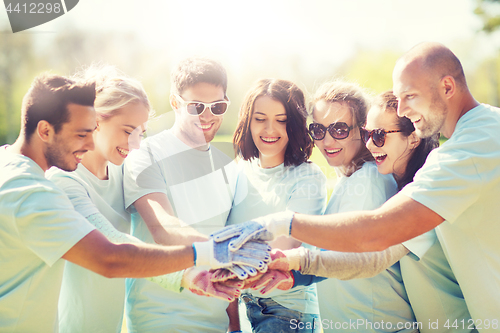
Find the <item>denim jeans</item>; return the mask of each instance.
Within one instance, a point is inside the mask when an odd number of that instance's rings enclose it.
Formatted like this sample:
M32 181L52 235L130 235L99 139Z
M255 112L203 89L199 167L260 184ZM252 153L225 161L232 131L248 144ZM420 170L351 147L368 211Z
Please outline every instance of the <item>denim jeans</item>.
M279 304L270 298L263 298L257 297L246 293L241 296L243 301L246 305L248 318L251 324L254 333L280 333L297 332L306 333L304 332L318 333L322 330L318 315L304 313L284 307Z

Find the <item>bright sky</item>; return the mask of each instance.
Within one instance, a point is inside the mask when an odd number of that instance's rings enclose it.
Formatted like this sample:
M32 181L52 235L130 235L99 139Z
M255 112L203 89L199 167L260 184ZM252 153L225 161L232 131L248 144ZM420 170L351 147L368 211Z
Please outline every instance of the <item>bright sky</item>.
M174 60L196 53L226 59L233 68L244 66L251 58L255 66L260 59L277 58L281 56L295 56L302 61L306 59L308 68L314 73L321 71L324 65L339 65L358 49L381 49L392 48L398 52L403 52L419 42L431 40L442 42L451 48L467 65L467 61L473 62L497 49L499 45L491 42L491 37L478 36L476 32L480 27L480 21L473 13L476 0L266 0L176 0L80 0L77 6L65 16L30 30L26 33L38 33L37 37L43 45L44 32L58 32L70 26L83 30L106 31L110 30L137 33L146 44L163 51L167 50ZM0 9L0 27L8 22L6 12Z

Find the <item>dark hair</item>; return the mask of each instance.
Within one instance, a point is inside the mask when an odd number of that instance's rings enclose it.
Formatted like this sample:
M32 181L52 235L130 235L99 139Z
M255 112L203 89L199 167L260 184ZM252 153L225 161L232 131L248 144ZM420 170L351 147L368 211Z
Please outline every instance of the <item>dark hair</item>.
M253 140L250 125L254 109L254 104L257 98L264 96L268 96L273 99L280 102L285 108L287 117L286 128L289 141L285 151L284 164L286 166L292 165L297 166L308 160L311 155L313 146L312 140L308 134L306 123L307 117L304 94L300 88L290 81L275 79L263 79L256 82L247 94L240 109L238 123L233 138L233 142L238 154L246 160L259 157L259 152Z
M437 134L427 138L421 138L418 146L412 152L404 172L402 176L394 176L398 185L398 189L401 190L404 186L413 181L416 172L422 167L425 162L427 157L431 151L439 146L439 135ZM386 112L395 114L397 117L397 128L402 131L401 134L406 137L410 136L415 130L414 126L410 119L406 117L401 117L397 116L398 101L395 95L394 96L392 91L387 91L375 97L373 104L379 107Z
M25 139L28 142L37 127L39 121L44 120L53 126L56 133L60 130L63 124L69 121L69 115L67 105L71 103L86 106L93 106L95 98L95 84L82 81L76 81L57 75L44 73L35 78L30 88L23 99L22 108L22 127Z
M353 132L357 129L358 133L360 128L365 124L369 105L369 101L363 89L359 86L353 83L338 80L336 81L324 83L315 93L312 103L312 108L314 111L314 105L321 100L331 103L335 102L347 105L350 109L354 127ZM349 177L355 172L361 168L365 162L374 160L372 155L365 145L362 144L358 152L351 161L350 165L346 166L346 172L345 176Z
M212 84L216 86L220 86L223 90L226 97L227 83L227 76L226 71L222 65L216 61L210 59L198 57L192 57L183 60L177 64L171 74L172 93L180 95L187 89L201 82Z

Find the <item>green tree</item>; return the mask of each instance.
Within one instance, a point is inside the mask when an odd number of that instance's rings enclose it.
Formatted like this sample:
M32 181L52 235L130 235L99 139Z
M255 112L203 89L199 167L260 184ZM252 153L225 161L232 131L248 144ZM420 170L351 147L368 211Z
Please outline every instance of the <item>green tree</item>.
M20 110L22 98L29 84L26 78L29 77L32 71L33 57L33 44L30 34L13 34L9 32L0 32L0 45L2 46L0 50L0 144L13 143L19 133L20 123Z
M483 22L483 26L482 30L488 33L490 33L496 30L500 27L500 0L476 0L477 4L476 9L475 7L474 13L480 17Z

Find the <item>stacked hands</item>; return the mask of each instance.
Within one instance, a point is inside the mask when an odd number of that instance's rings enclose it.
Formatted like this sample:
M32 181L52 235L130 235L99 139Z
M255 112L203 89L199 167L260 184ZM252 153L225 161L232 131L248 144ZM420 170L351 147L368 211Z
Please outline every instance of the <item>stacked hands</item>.
M192 244L196 254L195 266L208 265L213 269L207 271L196 267L186 270L181 285L197 295L210 296L230 301L238 297L243 289L250 289L259 290L264 295L277 288L281 290L288 290L293 286L294 282L291 270L298 270L300 265L299 249L283 251L276 249L272 250L266 242L272 240L281 235L289 235L293 212L286 211L281 213L273 214L237 225L229 226L214 233L209 241Z

